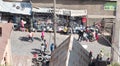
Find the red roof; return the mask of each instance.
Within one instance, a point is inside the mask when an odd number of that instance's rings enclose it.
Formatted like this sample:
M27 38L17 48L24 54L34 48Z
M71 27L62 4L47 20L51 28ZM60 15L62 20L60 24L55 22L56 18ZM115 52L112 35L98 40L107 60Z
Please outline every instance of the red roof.
M2 27L2 35L0 37L0 62L2 60L4 52L5 52L5 50L8 40L10 37L12 29L12 23L0 23L0 27Z

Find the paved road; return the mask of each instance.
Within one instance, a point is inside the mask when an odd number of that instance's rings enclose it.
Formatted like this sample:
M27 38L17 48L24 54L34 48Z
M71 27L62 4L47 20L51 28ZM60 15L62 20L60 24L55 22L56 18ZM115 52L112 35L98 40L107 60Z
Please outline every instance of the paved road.
M28 42L27 37L29 33L27 32L25 32L13 31L11 36L11 40L12 52L14 65L12 66L31 66L26 64L28 63L33 64L31 63L30 63L32 58L33 58L33 53L39 50L40 50L40 46L42 42L40 37L41 35L41 33L39 32L34 33L34 42L29 41ZM102 48L103 51L106 58L107 57L111 54L109 54L110 52L110 48L101 44L100 43L96 41L92 42L87 42L83 41L79 43L82 44L89 52L90 50L94 53L93 54L95 58L96 56ZM45 33L45 39L47 40L48 44L50 44L54 42L53 40L54 34L52 33ZM62 35L58 33L57 34L57 38L56 36L57 40L57 46L69 36L67 35ZM78 38L78 36L76 35L73 36L76 38ZM18 60L21 61L23 62L18 62ZM47 48L48 50L49 52L49 48ZM16 65L17 64L19 65Z
M11 41L12 53L14 62L13 60L14 64L15 62L14 66L18 66L15 64L17 64L21 65L25 63L25 64L32 61L28 61L31 60L33 57L33 53L39 51L40 49L41 43L43 43L43 41L41 41L41 37L40 39L41 33L40 32L34 33L34 41L32 42L27 40L29 39L27 37L29 33L27 32L25 32L13 31L11 37ZM53 33L45 33L45 38L49 45L54 42L53 39ZM68 37L64 35L57 34L57 45L58 45L64 40ZM16 60L22 61L24 62L20 62L20 63ZM28 65L24 65L22 66L26 66ZM49 47L48 50L49 52Z

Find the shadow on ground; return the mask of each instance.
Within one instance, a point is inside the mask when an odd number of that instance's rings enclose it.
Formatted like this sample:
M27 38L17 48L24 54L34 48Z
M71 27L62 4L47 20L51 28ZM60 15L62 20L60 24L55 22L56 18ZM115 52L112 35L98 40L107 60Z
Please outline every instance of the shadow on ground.
M24 41L25 41L29 42L29 38L27 37L20 37L19 40ZM37 37L33 37L33 40L36 40L41 41L41 39Z
M29 38L27 37L20 37L19 40L24 41L29 41Z
M100 35L98 40L98 43L105 46L108 46L109 47L111 46L110 43L108 42L109 41L108 37L105 36L106 39L103 38L103 36ZM108 41L107 41L108 40Z
M35 40L41 41L41 39L37 37L34 37Z

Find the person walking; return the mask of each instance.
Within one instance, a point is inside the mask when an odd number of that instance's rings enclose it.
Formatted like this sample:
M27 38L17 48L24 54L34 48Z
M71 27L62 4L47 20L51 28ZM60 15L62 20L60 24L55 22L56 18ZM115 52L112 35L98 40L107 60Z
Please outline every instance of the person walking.
M41 35L41 39L44 40L44 36L45 34L44 30L42 30Z
M30 31L28 37L29 37L29 41L30 39L33 43L34 38L33 40L33 32Z

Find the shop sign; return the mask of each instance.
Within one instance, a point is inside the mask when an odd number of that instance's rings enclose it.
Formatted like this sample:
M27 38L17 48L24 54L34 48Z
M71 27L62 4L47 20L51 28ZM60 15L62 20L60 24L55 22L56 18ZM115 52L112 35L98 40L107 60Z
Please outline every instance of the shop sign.
M2 2L0 3L1 7L0 5L0 11L12 13L18 14L22 14L31 15L31 4L30 3L22 2L23 3L15 2Z
M63 10L63 15L66 15L70 16L71 15L71 11L69 10Z
M71 10L71 16L83 16L87 15L87 10Z
M117 6L116 2L106 2L104 6L104 10L115 10L116 8L116 4Z
M56 9L56 14L63 15L63 11L60 9Z
M32 11L34 12L47 13L51 13L52 11L52 9L50 8L33 8Z

